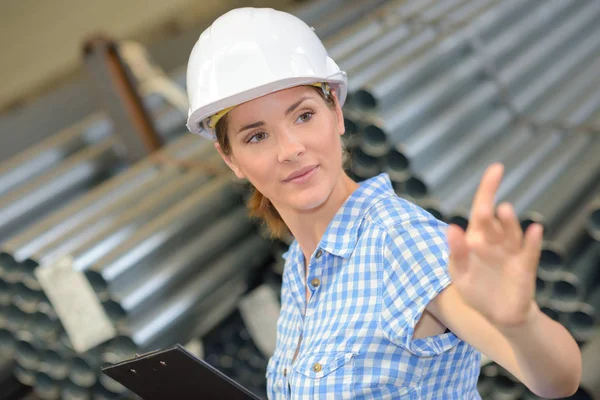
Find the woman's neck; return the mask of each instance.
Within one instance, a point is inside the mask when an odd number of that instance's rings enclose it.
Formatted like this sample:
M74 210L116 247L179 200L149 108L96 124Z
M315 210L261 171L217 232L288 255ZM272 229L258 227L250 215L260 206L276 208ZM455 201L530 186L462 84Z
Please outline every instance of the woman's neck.
M300 211L292 209L277 209L280 215L294 237L297 240L305 258L305 264L307 264L309 258L317 247L329 224L342 205L354 190L360 186L343 172L326 201L317 208L307 211Z

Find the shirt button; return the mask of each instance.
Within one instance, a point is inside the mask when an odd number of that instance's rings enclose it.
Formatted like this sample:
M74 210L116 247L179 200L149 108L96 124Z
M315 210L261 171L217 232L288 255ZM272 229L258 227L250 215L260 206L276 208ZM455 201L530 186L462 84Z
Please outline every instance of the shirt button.
M316 372L320 372L322 369L322 365L319 363L315 363L313 366L313 370Z
M284 377L288 376L287 375L287 368L285 368L283 372Z
M321 249L319 249L316 253L315 257L317 258L315 259L319 259L322 255L323 253Z
M317 287L320 285L320 280L318 278L314 278L313 280L312 278L311 285L316 288Z

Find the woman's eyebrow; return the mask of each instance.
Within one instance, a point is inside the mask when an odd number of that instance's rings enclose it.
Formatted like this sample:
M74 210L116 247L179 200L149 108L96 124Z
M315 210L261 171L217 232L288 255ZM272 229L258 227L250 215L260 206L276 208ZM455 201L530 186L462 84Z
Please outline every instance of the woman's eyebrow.
M303 96L303 97L289 107L288 108L285 112L286 116L293 112L296 108L297 108L306 100L310 98L310 96ZM236 134L236 135L242 132L242 131L254 128L265 125L264 121L259 121L246 125L240 128Z
M289 107L288 108L285 112L285 114L286 116L293 112L302 102L310 98L309 96L305 96L303 97Z
M242 131L254 128L265 125L264 121L258 121L245 126L244 126L237 131L236 135L242 132Z

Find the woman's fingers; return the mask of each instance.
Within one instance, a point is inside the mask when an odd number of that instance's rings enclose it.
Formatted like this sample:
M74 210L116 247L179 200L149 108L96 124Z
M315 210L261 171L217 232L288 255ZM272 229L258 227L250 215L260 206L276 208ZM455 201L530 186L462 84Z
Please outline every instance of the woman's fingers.
M471 216L469 223L469 229L483 236L486 242L492 243L496 243L502 240L504 235L503 227L499 220L494 216L494 199L501 182L503 173L503 165L499 163L495 163L486 169L479 186L474 197Z
M499 222L500 221L504 235L503 243L508 250L514 251L520 249L522 246L523 234L521 226L512 205L508 203L503 203L498 206L497 213Z

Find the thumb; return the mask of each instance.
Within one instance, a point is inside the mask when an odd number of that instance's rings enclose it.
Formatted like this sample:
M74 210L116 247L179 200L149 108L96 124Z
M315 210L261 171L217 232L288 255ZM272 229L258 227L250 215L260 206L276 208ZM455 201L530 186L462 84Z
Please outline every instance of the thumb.
M450 254L449 255L449 266L452 273L460 275L466 273L468 265L467 262L469 252L465 237L465 231L457 225L451 223L448 227L447 235Z

